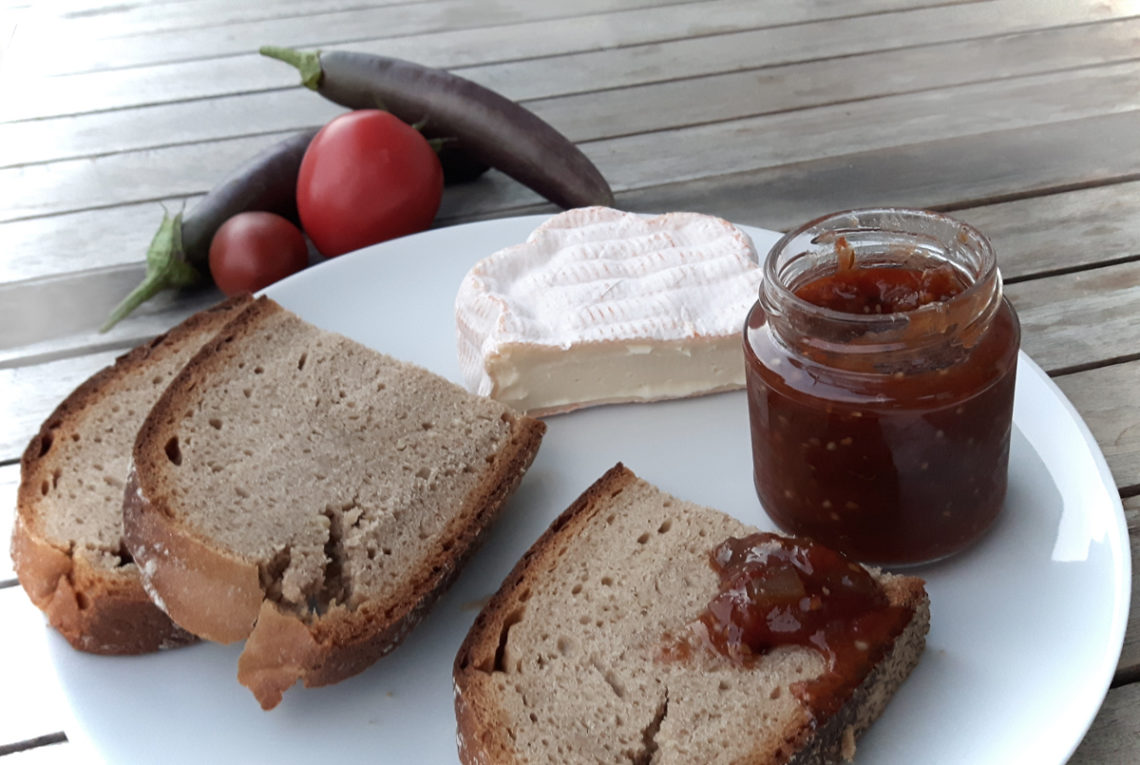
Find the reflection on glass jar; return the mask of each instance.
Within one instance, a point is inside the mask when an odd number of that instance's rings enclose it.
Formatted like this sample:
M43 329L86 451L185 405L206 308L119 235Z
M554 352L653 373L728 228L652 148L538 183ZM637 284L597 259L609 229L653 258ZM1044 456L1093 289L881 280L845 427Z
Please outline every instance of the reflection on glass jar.
M844 212L818 219L785 236L768 255L760 297L747 319L744 341L756 487L765 510L784 531L808 537L870 563L906 564L930 561L957 552L979 538L997 517L1005 496L1019 330L1016 314L1002 294L1001 280L990 243L976 230L944 216L919 210L880 209Z

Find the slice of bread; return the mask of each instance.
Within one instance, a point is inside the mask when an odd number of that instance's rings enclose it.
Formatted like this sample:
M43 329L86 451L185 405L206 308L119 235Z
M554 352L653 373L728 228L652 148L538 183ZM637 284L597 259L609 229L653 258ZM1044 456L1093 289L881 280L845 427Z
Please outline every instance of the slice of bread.
M822 676L827 663L815 649L782 645L749 664L731 661L704 645L669 658L670 636L684 635L718 590L718 577L710 564L710 552L724 540L755 531L724 514L670 497L618 464L568 508L523 557L476 620L455 659L454 672L459 754L464 763L832 763L853 755L855 738L876 718L923 653L930 606L920 579L877 574L891 604L913 608L913 616L873 669L834 715L818 720L793 691L792 684Z
M141 567L147 589L179 625L202 637L225 643L247 639L238 667L238 679L251 689L264 708L272 708L299 678L308 686L331 684L362 670L395 647L447 585L533 461L546 425L479 397L419 367L396 360L307 323L270 300L262 297L189 362L151 411L139 432L124 507L127 547Z
M177 627L149 600L139 580L138 569L122 543L122 504L132 445L139 425L173 376L224 324L252 302L246 297L233 299L191 317L170 332L127 353L80 385L51 414L23 453L16 519L11 548L17 576L33 602L46 613L51 624L77 649L104 654L136 654L191 642L193 637Z

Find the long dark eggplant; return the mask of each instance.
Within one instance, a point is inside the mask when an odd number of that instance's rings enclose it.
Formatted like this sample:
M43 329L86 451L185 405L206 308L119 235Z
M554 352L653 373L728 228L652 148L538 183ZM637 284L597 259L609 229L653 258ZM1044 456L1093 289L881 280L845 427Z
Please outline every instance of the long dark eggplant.
M426 135L455 139L455 146L474 159L502 171L563 208L614 204L611 188L597 168L572 142L529 110L495 92L457 75L396 58L344 51L304 52L266 45L260 52L299 68L303 84L336 103L353 109L383 108L408 123L424 123Z
M312 128L293 135L261 153L233 172L217 185L184 216L181 212L172 217L164 212L163 220L148 249L144 279L113 311L99 331L105 332L143 303L163 290L198 285L208 278L208 253L213 236L223 223L240 212L251 211L273 212L297 221L295 188L302 157L319 128Z

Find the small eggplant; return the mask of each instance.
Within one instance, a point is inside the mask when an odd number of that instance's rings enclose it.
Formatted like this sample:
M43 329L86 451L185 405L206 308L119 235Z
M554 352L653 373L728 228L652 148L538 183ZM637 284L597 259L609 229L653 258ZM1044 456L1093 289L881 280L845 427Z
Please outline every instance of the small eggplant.
M295 187L301 161L308 146L318 129L312 128L296 134L269 148L232 173L195 205L185 217L180 212L172 218L166 214L146 254L146 273L142 282L116 307L99 331L105 332L144 302L163 290L197 285L208 278L208 254L212 238L221 225L238 213L246 211L269 211L296 221Z
M598 169L572 142L529 110L497 93L471 81L445 71L394 58L353 52L304 52L266 45L260 52L299 68L303 84L331 101L352 109L383 108L406 122L424 125L425 136L454 140L454 146L475 161L496 168L563 208L614 204L612 190Z

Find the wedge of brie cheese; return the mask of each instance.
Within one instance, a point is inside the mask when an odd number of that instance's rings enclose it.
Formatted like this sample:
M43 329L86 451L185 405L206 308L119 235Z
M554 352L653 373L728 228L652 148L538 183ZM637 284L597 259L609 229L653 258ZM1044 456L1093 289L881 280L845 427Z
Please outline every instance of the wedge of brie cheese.
M462 281L456 301L459 360L468 389L534 415L553 414L595 404L644 401L690 396L743 387L742 327L757 294L762 273L750 238L725 220L695 213L673 213L650 217L599 207L569 210L541 224L524 243L501 250L478 262Z

